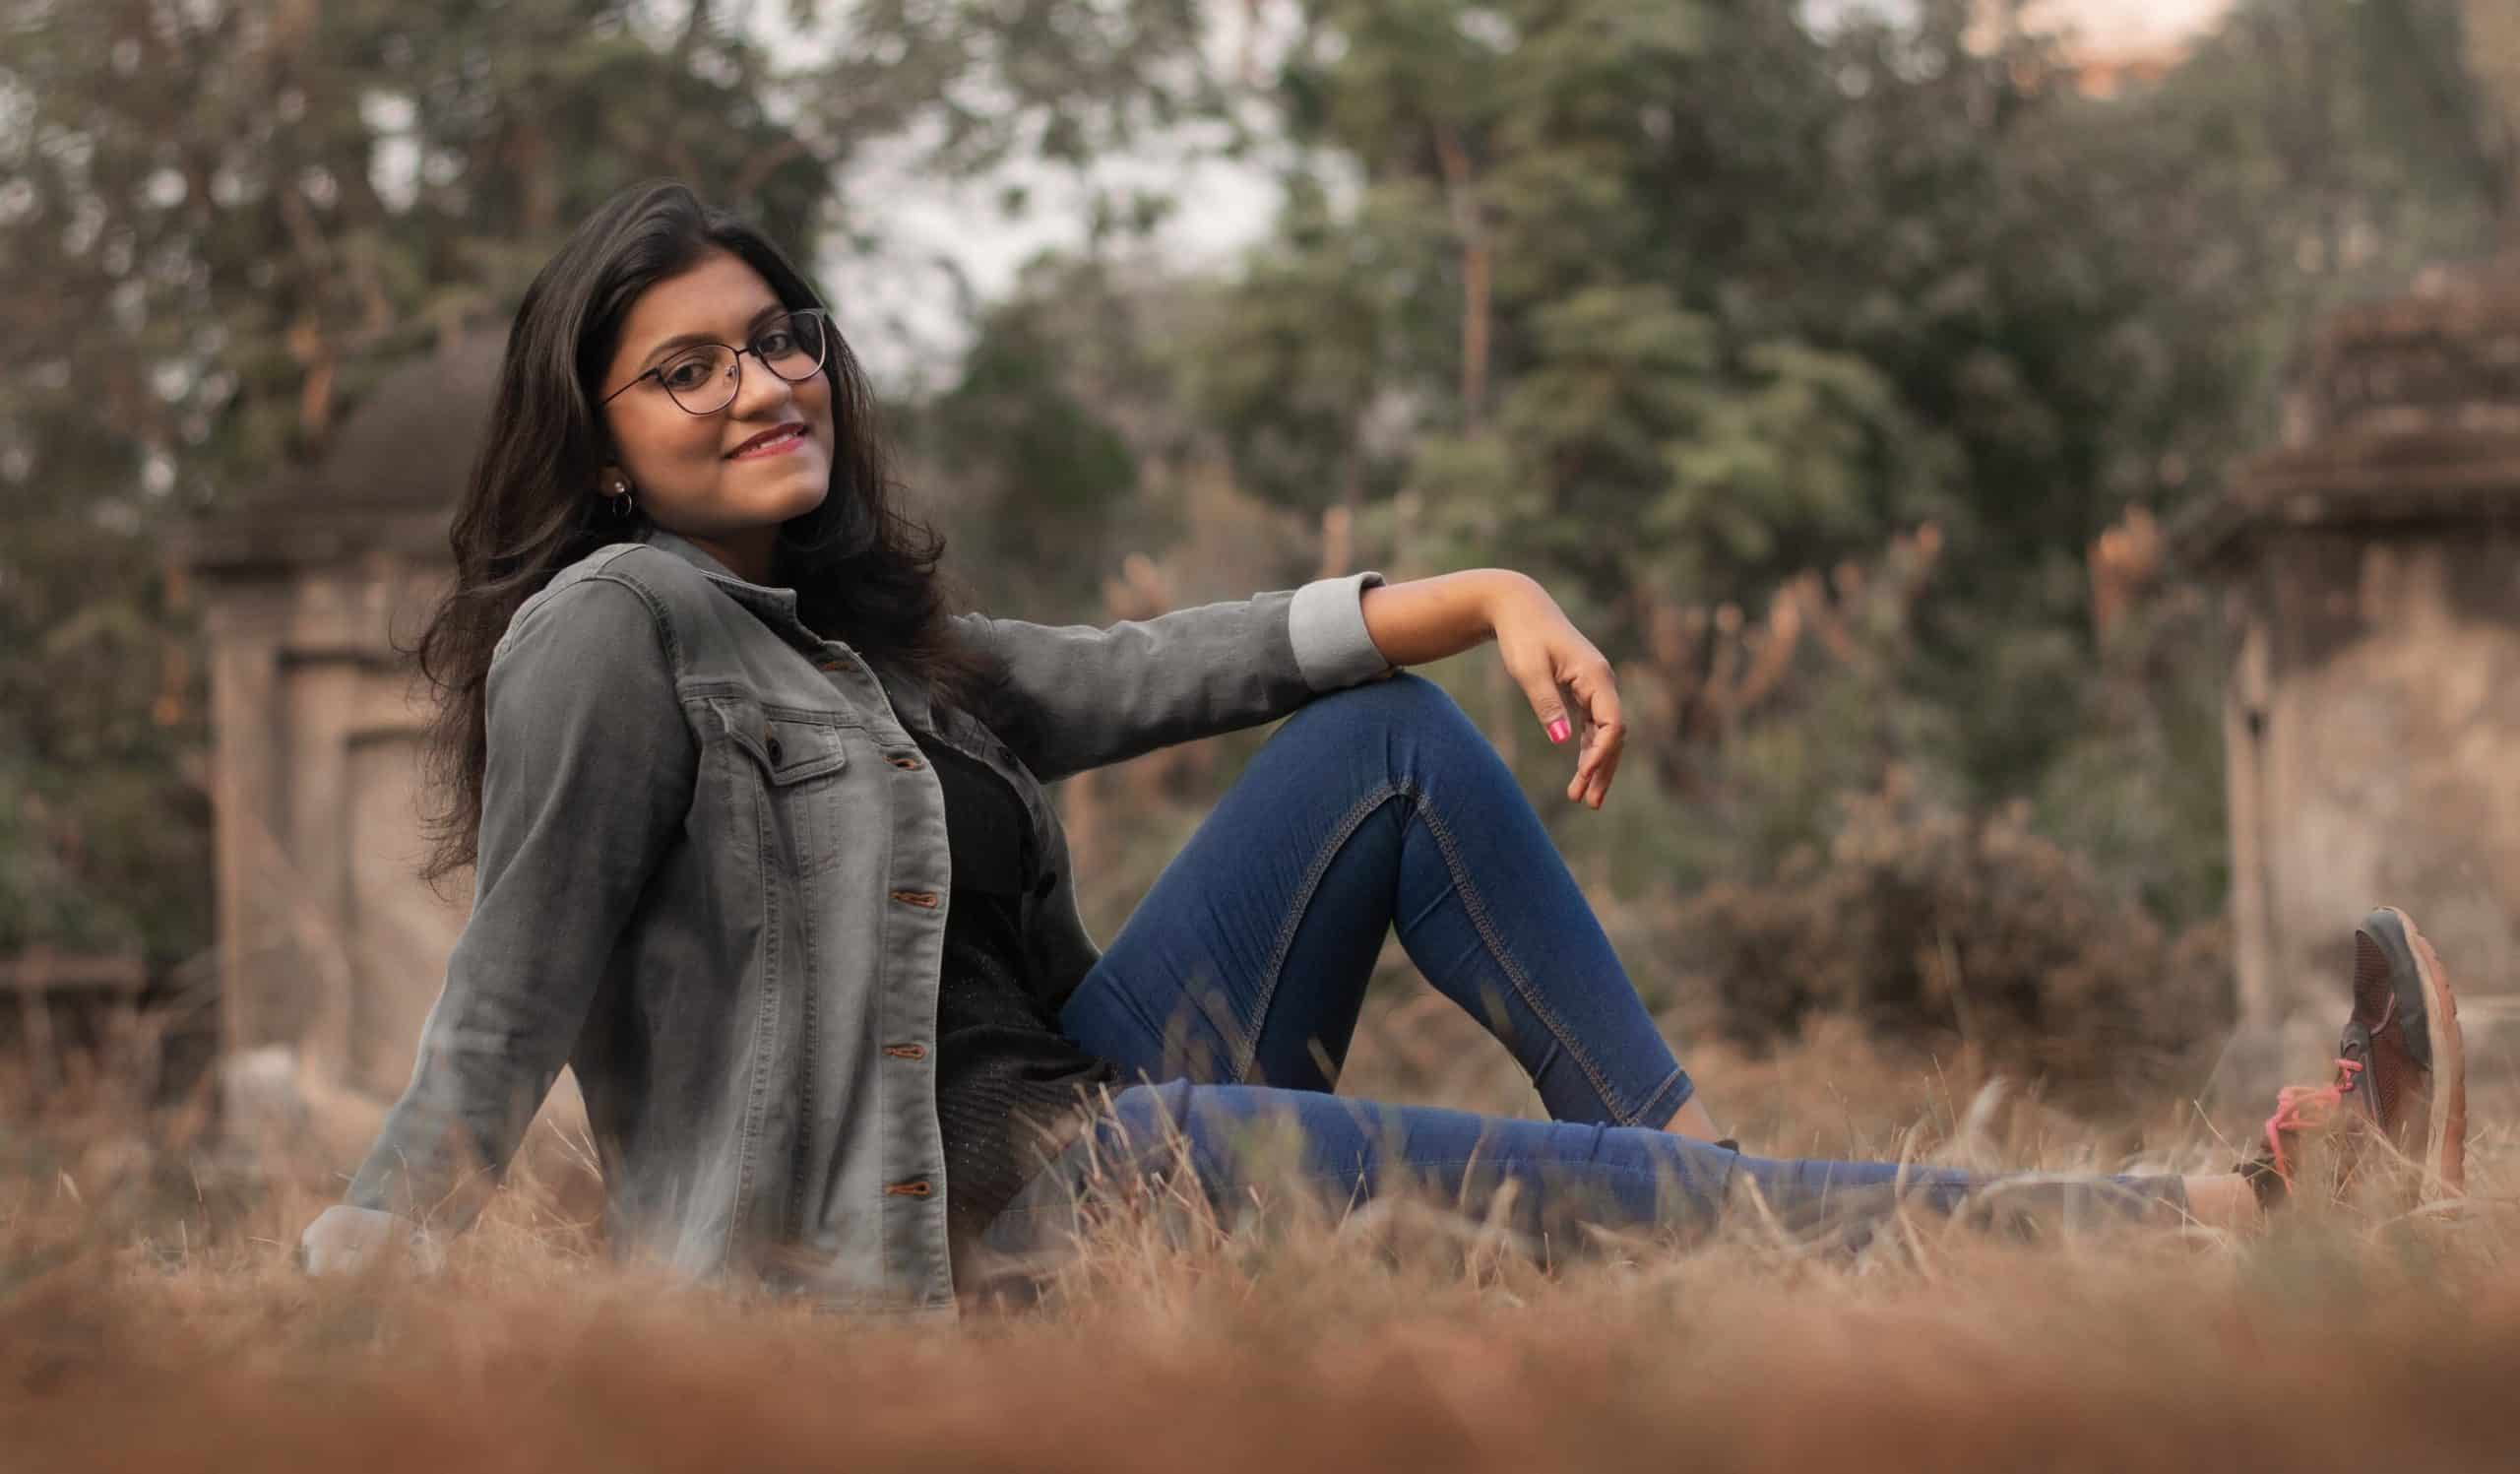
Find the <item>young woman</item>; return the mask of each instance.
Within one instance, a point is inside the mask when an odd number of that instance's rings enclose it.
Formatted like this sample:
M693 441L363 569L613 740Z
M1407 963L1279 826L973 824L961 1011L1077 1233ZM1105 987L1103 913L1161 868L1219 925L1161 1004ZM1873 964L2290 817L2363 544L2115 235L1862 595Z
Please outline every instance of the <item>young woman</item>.
M816 292L759 234L668 182L630 189L594 215L536 277L515 319L490 427L451 533L458 576L421 649L444 705L431 750L455 802L433 876L475 864L475 899L404 1092L346 1195L303 1235L310 1269L338 1269L470 1220L564 1062L576 1067L607 1185L610 1245L698 1275L739 1270L848 1303L949 1311L982 1250L1024 1252L1051 1241L1089 1172L1177 1140L1198 1187L1222 1199L1250 1186L1237 1142L1263 1118L1292 1125L1295 1157L1272 1170L1350 1200L1405 1180L1544 1236L1577 1224L1702 1226L1751 1186L1787 1222L1883 1210L1908 1188L1946 1209L1987 1181L1955 1172L1745 1157L1719 1134L1527 801L1490 746L1435 685L1394 671L1493 642L1552 742L1576 741L1568 799L1599 808L1617 769L1623 731L1609 666L1532 578L1491 568L1394 585L1369 572L1096 630L947 612L939 597L934 537L900 511L865 383ZM2396 912L2366 923L2338 1083L2291 1098L2255 1159L2232 1176L2040 1183L2025 1193L2239 1229L2287 1186L2303 1122L2362 1122L2359 1138L2394 1139L2454 1185L2465 1110L2454 1012L2436 959ZM1289 717L1102 953L1079 922L1067 849L1040 783L1190 738ZM1554 1120L1543 1123L1333 1097L1372 961L1394 928L1419 970L1514 1052Z

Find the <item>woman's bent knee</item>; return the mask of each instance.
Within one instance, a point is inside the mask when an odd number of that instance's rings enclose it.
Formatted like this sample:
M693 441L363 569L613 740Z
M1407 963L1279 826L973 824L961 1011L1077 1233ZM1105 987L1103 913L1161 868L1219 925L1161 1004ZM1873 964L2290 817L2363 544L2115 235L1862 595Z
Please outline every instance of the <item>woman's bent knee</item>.
M1335 724L1354 727L1353 737L1370 731L1403 731L1421 734L1455 733L1478 737L1477 727L1449 693L1430 679L1406 672L1319 695L1292 715L1282 731Z

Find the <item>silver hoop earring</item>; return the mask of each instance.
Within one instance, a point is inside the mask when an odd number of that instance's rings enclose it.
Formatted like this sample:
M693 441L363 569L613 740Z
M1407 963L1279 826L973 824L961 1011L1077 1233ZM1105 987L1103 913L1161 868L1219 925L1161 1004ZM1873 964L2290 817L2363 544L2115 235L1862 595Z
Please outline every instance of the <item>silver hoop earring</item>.
M635 509L633 494L627 482L618 481L613 483L613 494L607 498L617 519L628 519Z

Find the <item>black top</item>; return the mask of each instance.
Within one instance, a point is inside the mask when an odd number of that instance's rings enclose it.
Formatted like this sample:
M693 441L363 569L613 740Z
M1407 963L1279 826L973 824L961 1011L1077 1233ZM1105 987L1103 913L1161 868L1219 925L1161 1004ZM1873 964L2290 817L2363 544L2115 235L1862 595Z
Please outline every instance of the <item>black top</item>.
M1041 1132L1079 1109L1081 1089L1120 1079L1116 1067L1089 1055L1059 1032L1054 1011L1040 992L1021 940L1021 904L1039 872L1026 812L1013 788L984 765L922 734L913 733L943 786L952 873L936 1019L936 1098L945 1162L949 1242L958 1253L1004 1208L1041 1161Z

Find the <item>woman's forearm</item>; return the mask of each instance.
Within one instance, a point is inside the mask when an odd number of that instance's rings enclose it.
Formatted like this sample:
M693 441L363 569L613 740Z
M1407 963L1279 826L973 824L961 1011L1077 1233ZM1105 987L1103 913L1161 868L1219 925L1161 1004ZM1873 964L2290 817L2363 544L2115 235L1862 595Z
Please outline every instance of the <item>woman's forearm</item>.
M1423 665L1457 654L1492 638L1499 604L1540 593L1540 586L1527 575L1501 568L1480 568L1368 588L1362 595L1361 609L1369 637L1385 659L1398 666Z

